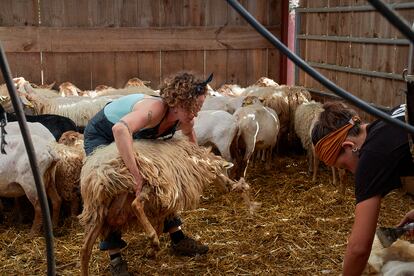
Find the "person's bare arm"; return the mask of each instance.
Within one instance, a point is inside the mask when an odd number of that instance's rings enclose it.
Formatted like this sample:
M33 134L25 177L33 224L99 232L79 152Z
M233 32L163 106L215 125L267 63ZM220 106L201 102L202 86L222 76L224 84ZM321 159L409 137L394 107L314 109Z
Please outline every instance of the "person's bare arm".
M141 129L155 125L160 121L165 112L165 106L160 102L151 100L140 106L139 110L131 112L122 118L121 121L115 124L112 129L116 145L123 161L135 179L137 189L136 193L138 195L142 187L142 177L134 157L133 150L133 143L132 134L140 130Z
M353 225L351 234L349 238L344 261L343 275L347 276L352 275L361 275L365 267L371 251L373 239L374 239L381 202L381 196L376 196L363 201L357 204L355 210L355 220Z
M193 126L194 128L194 119L188 124L180 124L180 129L185 136L187 136L190 142L197 144L197 140L195 132Z

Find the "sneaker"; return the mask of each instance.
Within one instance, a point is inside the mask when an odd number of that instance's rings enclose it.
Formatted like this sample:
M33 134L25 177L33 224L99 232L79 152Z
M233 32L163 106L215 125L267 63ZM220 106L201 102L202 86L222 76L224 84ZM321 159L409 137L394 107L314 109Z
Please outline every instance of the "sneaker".
M128 276L132 275L128 272L128 269L127 262L120 257L114 258L116 259L111 260L110 269L111 275L114 276Z
M209 249L208 246L204 245L198 241L195 240L189 237L185 236L182 240L177 243L171 243L171 245L172 253L179 256L190 256L190 257L194 256L198 254L200 255L205 254L207 253Z

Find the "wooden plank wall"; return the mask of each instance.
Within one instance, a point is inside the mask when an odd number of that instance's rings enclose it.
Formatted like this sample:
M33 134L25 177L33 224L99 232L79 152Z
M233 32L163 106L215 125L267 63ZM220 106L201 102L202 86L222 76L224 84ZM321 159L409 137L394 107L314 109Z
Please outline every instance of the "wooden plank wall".
M5 47L13 75L20 76L37 83L50 83L55 81L58 85L63 82L70 81L82 89L94 89L99 83L121 88L129 78L136 77L151 81L152 88L157 88L164 78L183 70L188 70L205 77L214 72L213 88L226 83L236 83L242 86L250 85L263 75L280 82L280 53L269 44L264 47L265 41L223 0L54 0L24 1L0 0L7 8L0 9L0 40L5 39ZM264 25L271 28L273 33L279 38L281 33L281 2L286 0L241 0L240 2ZM172 41L173 45L163 46L162 37L156 37L157 31L172 38L177 32L186 31L195 33L199 30L207 32L211 29L216 32L216 37L209 37L204 40L200 39L187 44L183 41ZM132 43L140 41L136 36L129 39L122 34L133 34L134 30L146 30L155 30L146 32L150 38L144 41L154 41L160 45L147 46L141 50ZM233 26L240 28L233 32L227 31L235 39L229 43L223 40L227 29ZM249 29L250 34L257 34L256 39L247 43L243 31ZM24 47L24 39L31 41L28 47ZM122 42L116 41L116 33L120 33L119 38ZM36 28L15 28L29 25ZM96 39L99 43L93 43L88 39ZM20 38L13 33L22 32ZM27 7L18 7L24 2ZM26 13L17 13L24 9ZM104 37L109 37L107 42Z
M300 39L298 52L304 60L326 64L387 73L401 74L404 68L407 68L408 60L408 45L396 45L376 44ZM306 35L348 36L355 37L382 38L404 38L402 34L396 29L379 13L375 11L355 11L351 12L324 12L300 13L300 19L299 34ZM404 102L404 91L406 87L405 82L388 78L374 77L319 68L317 70L341 87L356 96L368 102L379 106L392 107ZM369 5L368 1L362 0L300 0L300 8L312 8ZM325 92L332 93L300 69L297 84ZM412 24L414 20L414 9L398 9L397 11L404 19ZM414 1L394 0L387 0L386 3L414 3ZM365 118L370 120L373 118L364 113Z
M26 1L0 0L0 26L38 26L39 17L38 15L36 1ZM14 76L24 76L38 83L41 81L40 64L40 53L7 53L10 70ZM4 83L2 74L0 74L0 82ZM1 43L4 39L0 39Z

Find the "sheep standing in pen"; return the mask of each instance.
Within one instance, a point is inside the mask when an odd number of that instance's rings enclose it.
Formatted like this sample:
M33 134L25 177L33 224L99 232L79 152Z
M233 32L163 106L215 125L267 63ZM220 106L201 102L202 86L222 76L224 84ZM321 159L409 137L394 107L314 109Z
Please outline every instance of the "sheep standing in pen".
M244 105L233 114L238 124L237 145L237 153L245 152L241 155L239 154L236 159L236 166L238 170L235 174L239 177L245 177L249 161L255 151L258 158L256 159L263 161L271 161L272 153L273 149L276 145L280 129L280 125L278 117L276 113L273 109L263 106L260 102L257 97L251 96L247 96ZM271 164L267 162L266 164L267 168Z
M60 85L59 86L59 93L61 97L74 96L78 96L80 95L82 91L80 89L70 82L65 82Z
M34 107L37 114L54 114L63 116L71 119L79 127L85 127L89 120L108 103L119 96L114 96L98 97L91 99L77 96L65 97L48 98L37 92L26 82L25 87L26 94L24 92L21 96L29 101Z
M308 173L311 174L312 172L312 181L315 183L319 165L319 159L315 156L314 148L311 137L311 133L314 123L317 121L320 114L324 110L321 103L313 101L310 102L306 102L298 106L295 112L294 123L294 128L297 135L300 139L303 147L307 153L308 163ZM333 185L336 185L338 181L337 178L337 173L339 176L339 180L340 192L343 196L345 193L345 183L344 178L345 174L345 170L331 167L332 173L332 181Z
M81 275L88 275L88 266L93 244L99 235L105 237L111 230L115 230L125 225L133 213L149 238L153 254L160 249L160 243L158 237L162 232L164 219L173 216L179 211L195 208L200 200L200 196L205 186L214 181L230 186L235 187L236 183L226 176L226 161L205 149L183 139L172 139L168 141L158 140L139 140L134 142L135 159L140 168L144 182L139 197L135 197L135 185L131 174L120 157L115 144L99 148L90 156L86 160L81 173L81 194L85 206L79 220L85 227L85 238L81 253ZM121 209L123 213L116 217L108 217L118 195L129 192L125 205ZM243 185L240 189L247 189L247 185ZM238 184L243 184L242 180Z
M239 96L235 97L223 96L218 97L216 96L209 96L205 100L201 109L202 111L209 110L222 110L232 114L236 111L235 110L242 106L245 96Z
M150 81L144 81L136 77L132 77L134 78L129 79L124 86L124 88L131 87L135 87L146 86L146 88L149 83L150 85Z
M0 169L0 196L5 197L18 197L26 195L33 206L35 215L31 231L31 235L40 232L42 216L40 203L25 146L17 122L13 122L6 125L7 137L7 144L5 147L7 154L1 156ZM50 200L52 205L52 221L54 226L57 225L60 207L61 203L61 199L57 192L55 184L55 179L56 165L59 160L58 156L49 143L56 143L53 136L44 126L39 123L28 123L32 141L35 146L36 157L40 174L43 178L46 193Z
M56 151L60 158L56 166L56 171L55 178L57 191L63 200L65 202L69 202L70 206L70 216L78 215L80 198L79 197L79 187L80 175L84 159L85 159L85 152L83 148L83 135L74 131L68 131L63 134L59 140L59 143L52 144L52 148Z

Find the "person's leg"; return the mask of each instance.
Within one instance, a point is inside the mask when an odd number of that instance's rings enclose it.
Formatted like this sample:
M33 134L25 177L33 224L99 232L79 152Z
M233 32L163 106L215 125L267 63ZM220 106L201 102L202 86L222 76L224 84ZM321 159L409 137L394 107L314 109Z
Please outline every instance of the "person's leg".
M99 246L101 251L107 251L110 258L111 267L110 271L113 276L128 276L130 275L128 271L127 262L122 258L121 253L121 249L127 245L125 241L121 237L121 232L117 230L109 233L107 237L102 241Z
M169 217L164 222L164 226L163 233L169 233L171 240L171 248L173 253L177 255L184 256L192 256L204 254L208 253L208 246L204 245L198 241L195 240L190 237L186 236L181 229L182 222L179 217Z

